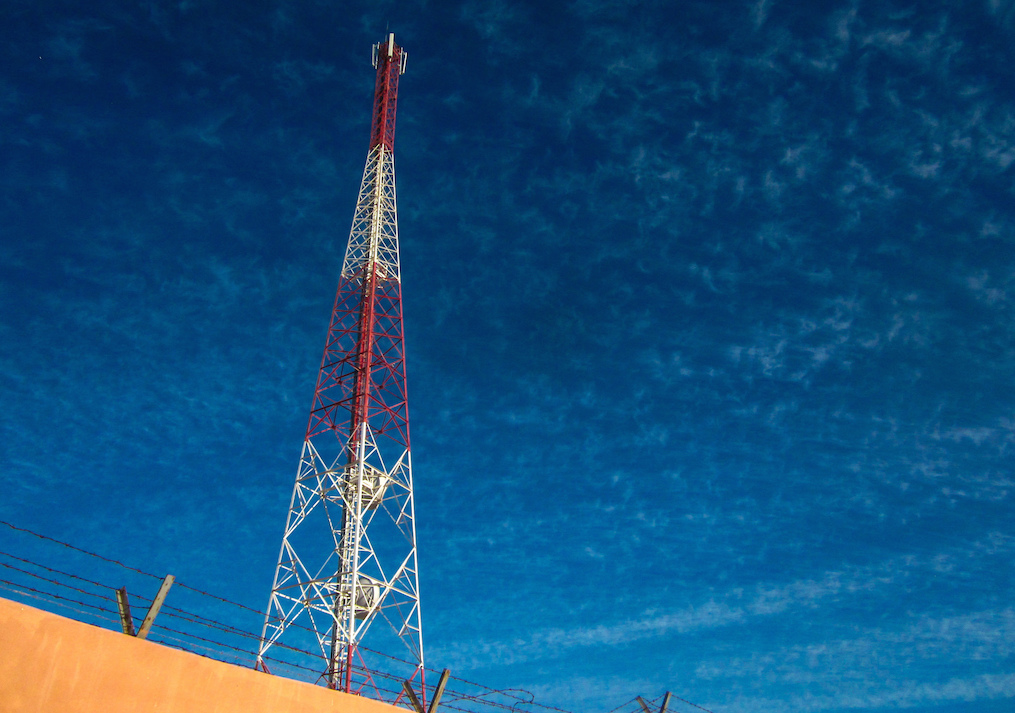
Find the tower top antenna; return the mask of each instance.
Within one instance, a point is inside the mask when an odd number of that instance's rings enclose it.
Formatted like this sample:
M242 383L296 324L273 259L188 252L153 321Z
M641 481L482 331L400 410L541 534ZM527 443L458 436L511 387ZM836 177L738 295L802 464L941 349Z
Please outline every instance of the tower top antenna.
M400 75L404 73L408 54L394 41L394 33L389 33L385 41L377 43L373 47L373 65L377 71L376 75L370 147L372 149L382 143L391 153L394 148L394 135L398 82Z

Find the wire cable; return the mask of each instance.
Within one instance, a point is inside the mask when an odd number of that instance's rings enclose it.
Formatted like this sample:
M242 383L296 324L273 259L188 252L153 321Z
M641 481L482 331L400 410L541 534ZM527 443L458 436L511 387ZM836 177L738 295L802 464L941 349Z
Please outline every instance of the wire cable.
M557 713L573 713L566 709L536 702L532 692L519 688L497 689L450 674L449 685L445 689L442 707L464 713L475 713L474 709L461 706L470 704L510 711L518 711L520 705ZM0 588L71 610L79 614L119 624L119 610L115 608L113 596L100 594L0 561L0 566L41 581L107 602L109 606L100 606L0 578ZM152 628L152 640L163 641L169 646L198 655L207 656L193 649L202 649L219 657L243 654L248 666L250 657L258 658L251 650L186 631L156 624ZM163 605L162 616L244 640L261 641L260 635L172 605ZM0 525L117 566L127 571L162 582L163 577L43 534L0 520ZM353 666L367 680L364 684L397 700L401 698L401 677L385 671ZM0 551L0 555L29 566L111 593L115 588L99 582ZM262 618L264 612L175 580L174 586ZM318 683L323 676L319 669L292 661L265 656L261 659L288 670L303 671L315 675ZM273 648L318 661L322 655L275 641ZM358 649L410 668L417 664L358 644ZM715 713L709 709L670 693L672 698L706 713ZM316 629L290 621L285 627L303 630L316 636ZM606 713L616 713L638 701L636 696ZM152 599L131 593L133 599L150 604ZM76 609L75 604L113 617ZM509 700L510 704L490 699L499 695ZM439 676L441 671L431 668L423 668L427 672ZM394 689L384 688L377 682L391 682ZM460 689L469 687L479 690L473 693Z

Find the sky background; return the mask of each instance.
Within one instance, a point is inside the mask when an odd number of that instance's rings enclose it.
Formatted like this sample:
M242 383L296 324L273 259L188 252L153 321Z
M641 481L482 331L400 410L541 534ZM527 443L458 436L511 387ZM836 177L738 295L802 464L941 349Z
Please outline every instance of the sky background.
M391 29L410 56L401 82L395 157L426 662L491 686L527 688L542 702L593 713L668 690L719 713L875 711L1011 711L1015 701L1015 536L1012 456L1015 449L1015 4L1007 0L932 1L434 2L163 2L4 0L0 23L0 518L263 610L267 600L368 141L373 82L369 48ZM0 547L21 547L12 533L0 530Z

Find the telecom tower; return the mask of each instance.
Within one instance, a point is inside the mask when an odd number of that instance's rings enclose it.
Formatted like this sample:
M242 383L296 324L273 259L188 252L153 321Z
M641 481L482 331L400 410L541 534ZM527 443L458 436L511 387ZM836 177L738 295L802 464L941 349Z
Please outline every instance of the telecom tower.
M391 35L372 47L376 78L369 149L309 419L258 654L257 667L267 671L287 648L311 648L320 654L319 682L343 691L379 695L399 686L378 687L377 671L389 682L394 664L391 658L377 658L378 653L411 660L409 669L396 675L409 680L424 699L423 661L404 351L393 153L397 89L408 56Z

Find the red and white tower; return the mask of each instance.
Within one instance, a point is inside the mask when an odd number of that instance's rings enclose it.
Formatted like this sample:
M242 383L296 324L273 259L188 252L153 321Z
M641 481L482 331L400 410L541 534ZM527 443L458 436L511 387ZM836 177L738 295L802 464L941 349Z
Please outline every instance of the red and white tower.
M423 660L404 350L393 153L397 89L408 56L391 35L372 49L376 76L370 145L314 396L256 664L267 671L282 649L311 647L320 654L320 682L344 691L380 694L399 686L378 687L375 672L411 679L413 687L423 694ZM396 673L392 659L375 659L378 653L410 660L413 669Z

